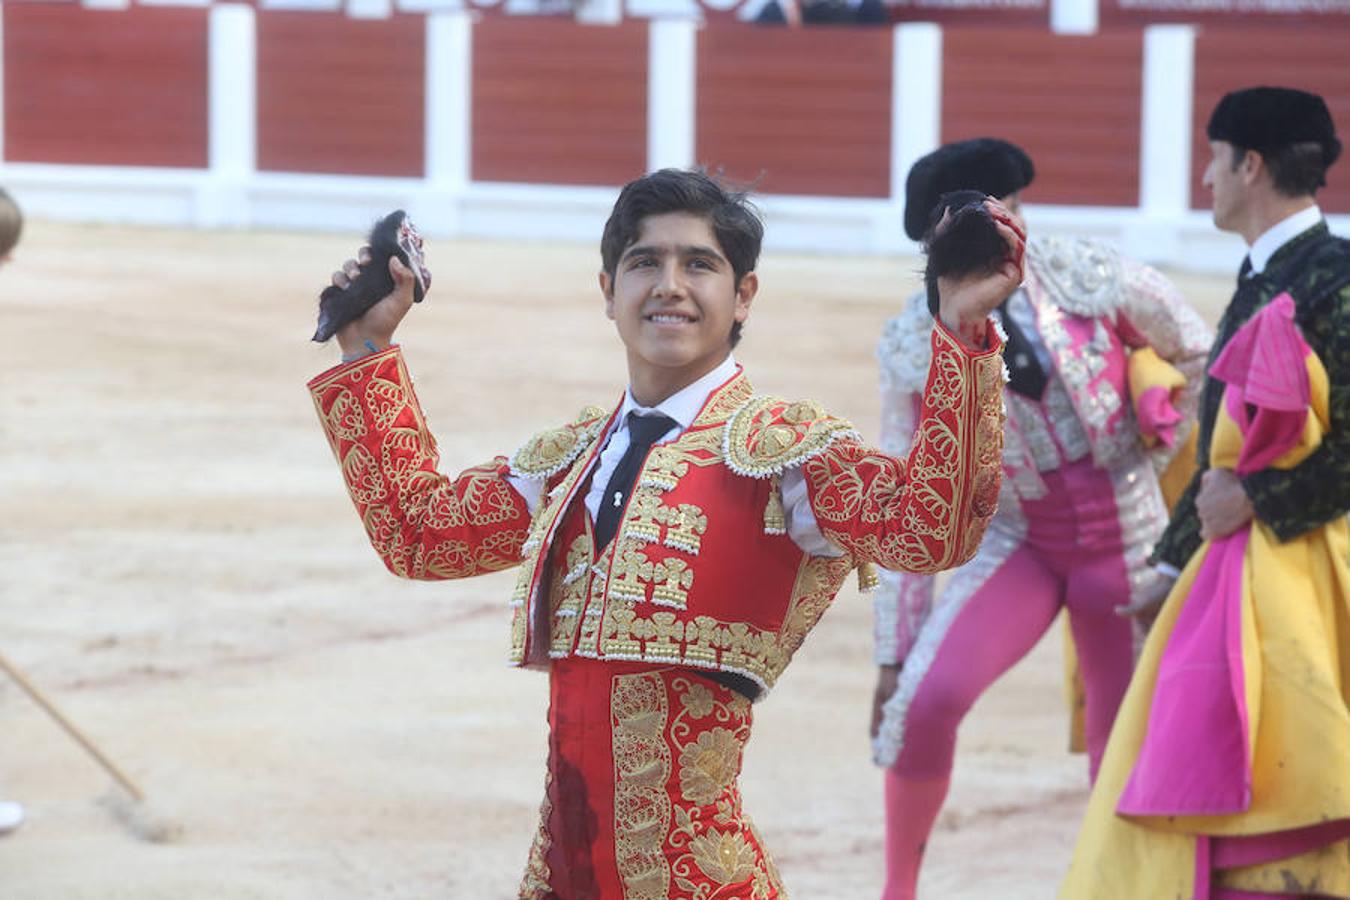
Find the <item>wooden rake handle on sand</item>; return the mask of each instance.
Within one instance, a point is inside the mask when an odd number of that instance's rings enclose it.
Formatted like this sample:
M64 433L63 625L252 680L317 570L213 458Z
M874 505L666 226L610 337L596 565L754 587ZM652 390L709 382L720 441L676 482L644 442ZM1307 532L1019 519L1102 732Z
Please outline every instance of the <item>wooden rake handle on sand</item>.
M138 803L144 801L144 794L137 785L106 757L98 747L79 729L28 679L26 675L0 653L0 668L39 706L105 770Z

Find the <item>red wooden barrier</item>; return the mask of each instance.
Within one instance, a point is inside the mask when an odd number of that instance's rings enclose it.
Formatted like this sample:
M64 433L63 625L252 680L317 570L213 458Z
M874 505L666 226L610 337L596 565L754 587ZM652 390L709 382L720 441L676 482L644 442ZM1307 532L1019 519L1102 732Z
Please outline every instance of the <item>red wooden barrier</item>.
M1200 182L1211 155L1204 130L1215 104L1227 91L1255 85L1279 85L1314 91L1325 97L1342 141L1350 147L1350 67L1346 62L1346 52L1350 45L1350 26L1327 23L1320 28L1265 28L1260 31L1241 28L1226 29L1206 28L1199 32L1196 42L1191 207L1208 210L1211 202L1210 192ZM1324 213L1350 213L1350 156L1344 156L1328 172L1327 185L1316 196Z
M207 107L207 10L201 9L136 7L125 10L93 10L70 4L10 2L3 4L4 58L5 157L8 161L170 167L205 167L208 162Z
M259 170L420 177L424 172L424 98L425 18L419 15L398 15L386 20L350 19L339 13L259 11L257 15L257 163Z
M1142 63L1142 32L1137 30L1105 32L1094 36L1058 36L1028 29L949 28L944 35L942 141L986 136L1001 137L1022 146L1033 159L1038 174L1024 199L1037 203L1135 207L1139 201L1139 159Z
M1251 3L1244 0L1100 0L1099 21L1102 27L1135 26L1167 23L1200 24L1206 27L1263 27L1293 25L1315 28L1327 25L1334 27L1350 24L1350 3L1340 0L1284 0L1278 3Z
M484 18L473 27L472 150L471 172L473 180L580 185L618 185L645 172L647 153L647 22L633 20L614 27L585 28L565 20Z
M885 198L890 192L890 133L893 35L889 29L836 27L795 30L729 24L701 31L698 37L696 155L699 162L743 182L762 177L757 189L766 193Z

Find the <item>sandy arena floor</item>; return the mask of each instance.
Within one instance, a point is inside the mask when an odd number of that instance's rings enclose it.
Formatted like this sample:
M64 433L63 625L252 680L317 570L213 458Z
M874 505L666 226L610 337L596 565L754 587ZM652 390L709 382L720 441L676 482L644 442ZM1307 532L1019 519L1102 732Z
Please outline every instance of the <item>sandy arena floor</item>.
M505 668L507 573L467 582L416 585L390 578L368 547L315 418L303 383L333 362L337 351L308 343L317 291L356 242L344 236L196 232L59 225L32 222L13 266L0 273L5 373L0 399L0 651L20 666L146 790L150 815L182 826L182 839L162 846L139 841L95 801L112 782L12 684L0 677L0 796L25 802L30 821L0 844L0 895L9 900L514 897L542 791L546 678ZM400 334L449 469L480 462L590 403L616 400L624 361L593 284L599 254L593 247L431 242L436 289ZM747 803L798 900L864 900L878 895L882 879L880 773L869 763L866 728L872 684L870 600L846 589L759 713L743 783ZM977 706L963 731L954 789L929 850L922 888L927 898L1050 898L1067 859L1085 797L1085 760L1065 754L1058 629ZM875 435L877 419L873 347L881 324L915 283L916 260L768 257L761 266L763 288L739 355L761 391L814 397ZM1228 279L1184 278L1184 286L1212 322L1226 296Z

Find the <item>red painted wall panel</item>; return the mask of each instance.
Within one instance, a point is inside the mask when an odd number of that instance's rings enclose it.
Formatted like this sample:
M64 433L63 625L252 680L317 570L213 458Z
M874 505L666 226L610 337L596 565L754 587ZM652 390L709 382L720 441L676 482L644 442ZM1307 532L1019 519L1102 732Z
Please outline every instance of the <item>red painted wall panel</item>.
M257 15L258 166L259 170L420 177L424 172L424 102L425 18L420 15L397 15L385 20L350 19L339 13L259 11Z
M1032 30L953 28L944 32L943 105L941 137L944 142L983 136L1001 137L1022 146L1033 159L1038 175L1024 197L1029 202L1050 204L1136 206L1140 197L1138 180L1142 73L1142 32L1136 30L1105 32L1092 36L1059 36Z
M631 21L612 27L580 27L567 20L486 18L475 24L473 36L472 149L471 171L473 180L578 185L619 185L645 172L647 152L647 22Z
M756 189L766 193L886 198L890 192L890 129L893 37L890 29L847 28L775 29L729 24L701 31L698 37L696 155L699 162L742 182L761 178Z
M5 159L12 161L56 163L177 167L206 167L208 160L207 114L207 12L203 9L134 7L127 10L90 10L76 5L20 2L3 4L4 46Z
M1350 5L1319 0L1289 0L1276 4L1256 4L1232 0L1217 3L1211 0L1103 0L1099 8L1099 24L1104 27L1153 25L1167 23L1198 24L1204 27L1274 27L1295 26L1317 28L1325 26L1342 27L1350 23Z
M1201 178L1211 156L1204 130L1215 104L1228 91L1261 84L1294 87L1317 92L1325 98L1342 141L1350 146L1350 67L1347 63L1347 51L1350 47L1350 25L1326 24L1316 29L1292 27L1201 29L1196 41L1191 207L1208 210L1211 202L1210 191L1202 186ZM1328 170L1327 185L1316 194L1324 212L1350 213L1350 160L1344 156Z

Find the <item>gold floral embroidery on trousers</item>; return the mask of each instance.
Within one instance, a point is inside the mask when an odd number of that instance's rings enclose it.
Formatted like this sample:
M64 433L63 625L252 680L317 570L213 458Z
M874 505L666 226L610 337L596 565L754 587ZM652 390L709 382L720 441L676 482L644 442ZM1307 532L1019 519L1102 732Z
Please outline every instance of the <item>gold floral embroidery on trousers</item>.
M667 672L614 676L611 697L615 783L615 857L625 900L712 900L786 898L777 875L751 823L742 812L737 780L751 721L750 703L740 696L691 676Z
M551 871L547 863L547 856L552 842L547 828L552 811L549 791L552 781L552 772L546 772L544 799L541 804L538 827L531 846L524 875L519 891L520 900L546 900L552 893L550 882Z
M671 680L671 689L679 699L679 708L670 725L671 746L678 754L679 799L674 805L674 826L668 842L676 855L672 867L675 885L683 891L677 896L694 900L727 897L769 898L785 896L770 860L742 807L737 781L751 724L751 708L748 699L722 690L720 700L709 686L692 677L678 676Z
M671 752L664 735L668 714L667 688L659 674L643 674L615 676L611 695L612 739L615 772L614 821L616 866L624 889L624 900L665 900L669 895L670 872L663 847L671 818L671 801L665 785L671 773Z

